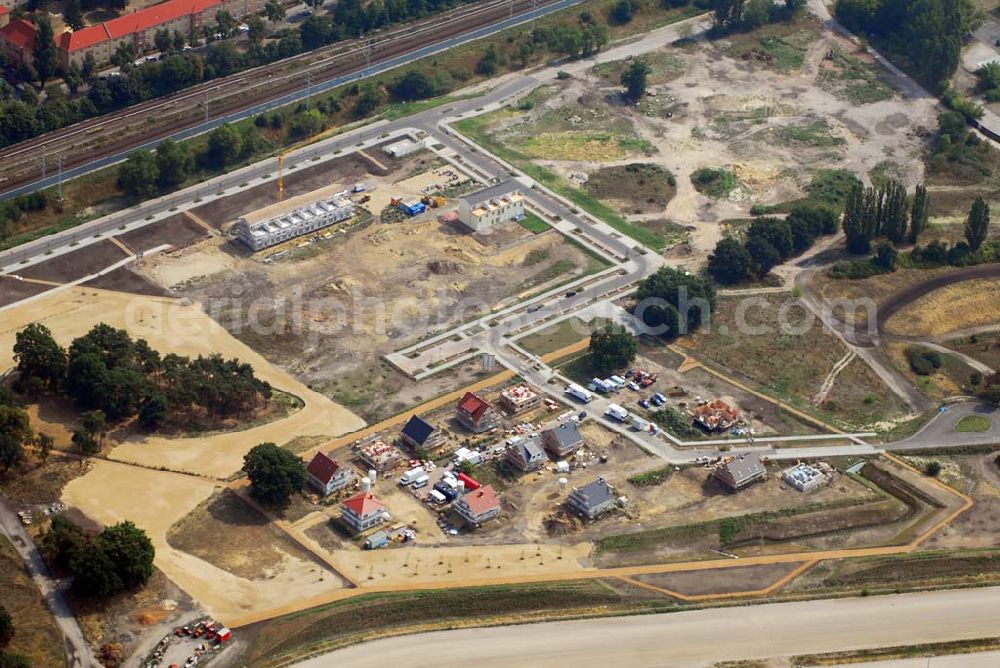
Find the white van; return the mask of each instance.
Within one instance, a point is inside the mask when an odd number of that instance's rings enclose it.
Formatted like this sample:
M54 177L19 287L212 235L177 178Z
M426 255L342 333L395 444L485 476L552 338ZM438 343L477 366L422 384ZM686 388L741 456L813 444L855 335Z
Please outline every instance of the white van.
M400 485L405 486L409 485L422 475L426 474L423 467L416 467L405 472L398 481Z
M419 489L424 487L428 485L429 479L429 475L423 474L416 478L413 483L412 486L413 489Z

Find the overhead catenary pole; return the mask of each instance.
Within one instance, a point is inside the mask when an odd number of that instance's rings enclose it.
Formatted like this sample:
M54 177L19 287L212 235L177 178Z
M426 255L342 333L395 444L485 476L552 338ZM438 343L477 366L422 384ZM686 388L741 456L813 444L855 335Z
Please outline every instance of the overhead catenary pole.
M57 167L58 171L57 188L58 200L63 200L62 183L62 162L63 162L61 154L57 154Z

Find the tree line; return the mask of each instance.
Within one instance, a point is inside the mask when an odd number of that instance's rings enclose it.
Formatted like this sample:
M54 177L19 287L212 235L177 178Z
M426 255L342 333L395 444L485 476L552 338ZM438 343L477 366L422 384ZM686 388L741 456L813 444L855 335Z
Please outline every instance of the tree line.
M203 411L213 418L245 416L267 405L272 393L270 385L256 377L251 365L216 354L192 359L172 353L162 356L143 339L133 340L127 332L102 323L72 342L68 350L61 348L44 325L33 323L16 334L14 352L18 373L15 388L30 395L46 392L61 392L84 410L82 433L73 440L84 450L95 450L107 429L107 422L116 423L135 416L144 427L155 429L169 422L190 423L194 411Z
M835 234L838 228L838 217L830 208L819 204L803 203L793 207L785 219L770 217L754 218L743 235L728 235L717 243L708 260L708 272L719 283L730 285L764 277L777 265L808 250L820 236Z
M910 67L922 83L938 93L945 90L960 61L963 37L982 19L971 0L838 0L834 9L837 19L852 31L878 40L894 57Z

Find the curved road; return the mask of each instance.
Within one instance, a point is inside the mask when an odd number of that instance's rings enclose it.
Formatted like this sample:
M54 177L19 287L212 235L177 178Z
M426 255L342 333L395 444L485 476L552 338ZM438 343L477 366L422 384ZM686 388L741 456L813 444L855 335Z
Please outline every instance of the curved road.
M474 665L478 667L509 666L604 668L611 666L640 666L703 667L719 661L732 661L920 643L991 637L997 634L997 612L1000 608L1000 587L978 589L785 603L698 610L663 614L448 631L390 638L340 650L297 664L305 668L321 668L337 665L366 668L393 666L440 668Z

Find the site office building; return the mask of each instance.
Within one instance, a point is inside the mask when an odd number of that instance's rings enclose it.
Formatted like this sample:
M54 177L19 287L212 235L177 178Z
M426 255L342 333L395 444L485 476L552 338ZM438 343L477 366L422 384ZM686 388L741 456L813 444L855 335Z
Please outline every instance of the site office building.
M204 26L213 26L217 12L224 11L239 19L257 12L264 3L260 0L168 0L108 21L88 26L76 31L67 31L56 37L60 65L66 70L72 62L81 67L87 54L91 55L98 66L109 63L119 45L127 44L133 47L137 55L155 49L154 38L157 31L166 29L169 33L178 32L188 41L193 34L196 38L202 38Z

